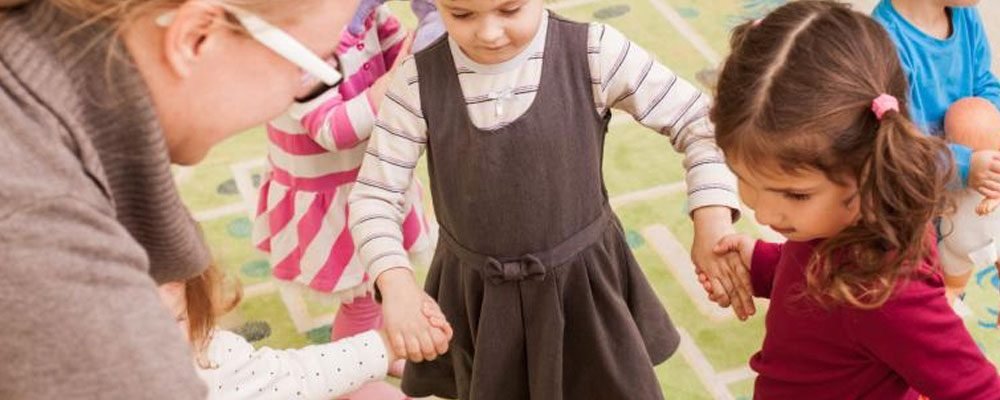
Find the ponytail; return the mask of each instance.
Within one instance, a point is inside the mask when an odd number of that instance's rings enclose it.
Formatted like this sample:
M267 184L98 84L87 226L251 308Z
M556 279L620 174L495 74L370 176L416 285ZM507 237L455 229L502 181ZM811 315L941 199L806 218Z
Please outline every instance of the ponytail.
M911 273L928 251L928 222L941 215L947 208L946 186L954 174L951 156L942 140L925 135L897 109L885 110L879 121L871 152L859 173L858 182L859 220L856 224L825 243L817 253L816 266L808 272L809 287L863 309L877 308L888 300L898 279ZM848 255L851 260L848 267L834 259L834 249L850 249Z

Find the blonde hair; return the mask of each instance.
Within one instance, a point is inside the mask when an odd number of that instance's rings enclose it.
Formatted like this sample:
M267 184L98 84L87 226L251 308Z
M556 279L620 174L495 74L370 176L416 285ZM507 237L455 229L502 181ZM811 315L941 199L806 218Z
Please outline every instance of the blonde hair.
M154 12L169 10L178 7L191 0L45 0L51 5L84 21L84 25L99 23L117 29L124 27L142 17ZM302 0L210 0L210 2L222 3L258 14L272 23L281 25L293 22L300 15L301 9L308 1Z
M236 307L242 299L242 291L239 282L235 280L227 281L225 275L214 262L206 268L203 273L184 281L189 340L199 367L204 368L214 368L213 364L207 357L207 348L218 319Z

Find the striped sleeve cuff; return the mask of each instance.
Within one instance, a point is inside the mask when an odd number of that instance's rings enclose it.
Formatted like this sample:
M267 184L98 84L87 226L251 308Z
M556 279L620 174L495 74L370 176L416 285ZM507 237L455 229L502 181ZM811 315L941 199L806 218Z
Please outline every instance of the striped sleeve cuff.
M404 248L399 225L387 226L393 222L386 220L372 220L364 224L369 234L361 237L355 236L355 243L362 260L367 267L368 272L372 279L377 279L380 274L389 269L401 267L411 268L408 255Z
M734 222L740 217L740 205L737 191L736 178L723 163L709 163L693 166L688 170L686 179L688 189L687 193L688 197L687 213L692 212L698 208L710 206L723 206L734 210Z
M384 253L377 255L368 264L368 272L374 282L382 273L391 269L400 268L406 268L412 270L409 259L406 253L401 251L397 252L393 251L393 252Z

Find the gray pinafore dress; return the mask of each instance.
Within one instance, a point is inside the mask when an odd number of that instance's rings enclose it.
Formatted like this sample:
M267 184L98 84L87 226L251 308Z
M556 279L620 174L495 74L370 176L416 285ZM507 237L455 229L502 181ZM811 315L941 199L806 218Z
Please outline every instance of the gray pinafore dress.
M427 153L433 202L441 234L424 290L436 299L455 330L448 353L431 362L408 363L401 387L409 395L482 400L663 399L653 366L667 359L677 348L679 336L629 249L619 221L610 209L601 171L604 139L611 114L599 115L595 110L588 59L588 26L552 16L549 20L539 92L526 112L508 125L489 131L478 129L470 120L447 39L442 39L416 55L421 100L428 127Z

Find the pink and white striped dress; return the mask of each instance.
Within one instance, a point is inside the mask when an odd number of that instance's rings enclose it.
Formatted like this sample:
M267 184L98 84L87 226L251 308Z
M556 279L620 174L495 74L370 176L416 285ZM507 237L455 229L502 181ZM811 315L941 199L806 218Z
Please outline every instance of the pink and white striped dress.
M270 122L267 127L269 142L269 170L261 187L253 235L255 246L269 254L274 276L279 279L301 283L321 292L338 293L345 301L369 291L364 266L355 251L357 246L348 226L348 196L357 177L375 121L376 107L366 91L393 63L400 52L407 32L385 6L380 6L367 18L365 32L356 36L344 30L337 53L345 75L343 83L315 99L294 105L283 115ZM426 249L432 244L429 235L430 230L422 206L420 183L415 183L407 190L403 210L402 232L405 249L411 253Z

